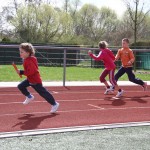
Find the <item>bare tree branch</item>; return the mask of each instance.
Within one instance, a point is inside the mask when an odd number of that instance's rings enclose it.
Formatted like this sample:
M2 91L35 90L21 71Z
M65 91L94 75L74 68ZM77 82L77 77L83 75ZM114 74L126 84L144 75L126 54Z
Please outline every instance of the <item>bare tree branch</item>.
M123 0L126 5L127 9L128 12L131 20L131 24L130 24L134 31L134 43L136 43L137 39L138 29L140 26L144 21L144 20L150 11L150 9L144 13L144 3L143 1L141 9L139 8L140 4L140 0L129 0L131 1L127 0ZM134 3L135 9L132 9L131 5L132 1Z

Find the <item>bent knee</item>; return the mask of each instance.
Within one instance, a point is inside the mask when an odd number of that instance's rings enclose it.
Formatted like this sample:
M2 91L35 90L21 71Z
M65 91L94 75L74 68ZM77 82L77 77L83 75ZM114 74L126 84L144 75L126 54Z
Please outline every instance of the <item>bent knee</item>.
M136 80L133 78L129 78L129 80L130 82L134 82Z
M22 89L24 87L20 84L18 84L17 88L20 89Z
M101 83L105 82L106 80L103 78L101 77L99 78Z

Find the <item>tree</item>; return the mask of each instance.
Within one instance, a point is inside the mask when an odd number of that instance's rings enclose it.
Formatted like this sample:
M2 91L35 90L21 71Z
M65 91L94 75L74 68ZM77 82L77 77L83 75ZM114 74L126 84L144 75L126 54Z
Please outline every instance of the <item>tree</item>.
M120 20L117 21L116 25L116 29L113 35L113 39L114 45L120 45L121 43L121 39L126 38L124 37L129 37L127 38L132 39L133 35L133 30L130 25L131 20L129 15L127 11L126 11Z
M54 41L55 38L58 32L59 33L63 31L61 31L60 18L58 12L54 10L55 9L51 6L46 4L42 4L38 6L34 5L30 3L30 5L24 6L19 9L15 17L11 20L11 24L15 27L16 31L16 33L18 33L20 37L23 41L34 42L45 42L45 43Z
M95 39L95 36L93 31L94 29L94 25L96 21L98 16L99 10L96 6L90 4L86 4L84 5L83 5L81 9L78 11L77 22L78 24L76 28L76 35L79 36L83 37L83 40L81 41L85 42L82 44L86 44L90 42L93 43Z
M140 29L140 25L142 24L145 19L147 15L150 11L150 9L146 11L144 11L144 7L145 3L143 2L141 1L143 0L124 0L125 4L126 4L127 10L129 14L131 21L132 22L129 22L134 32L134 42L136 45L137 39L138 30Z
M62 29L61 28L59 14L56 12L52 6L44 4L45 5L42 5L38 11L39 11L38 14L39 31L40 31L42 35L41 37L45 43L53 41L58 32Z
M87 43L96 44L100 41L98 40L104 39L108 41L109 43L108 38L110 41L111 35L112 37L112 32L115 32L117 19L117 14L116 16L115 12L108 8L104 7L103 7L100 9L93 5L87 4L86 4L79 10L78 17L78 27L75 34L84 36L84 37L87 41Z
M140 29L141 24L143 23L147 15L150 11L150 9L144 12L144 7L145 3L143 1L141 5L140 1L141 2L140 0L124 0L125 3L127 7L127 10L129 14L131 20L130 24L134 32L133 35L134 33L134 46L136 46L138 35L137 37L138 33L138 32ZM134 63L134 71L136 71L136 63ZM136 58L136 54L135 52L135 56Z
M68 0L64 0L64 3L62 9L58 9L57 7L58 12L60 13L61 23L63 25L62 29L63 33L62 36L61 36L59 41L62 43L69 44L77 44L76 40L74 39L76 39L75 30L78 23L77 20L77 13L79 4L79 0L71 0L73 1Z
M109 9L111 8L106 7L102 7L100 10L100 16L98 21L100 25L100 27L103 32L102 31L103 35L103 38L108 41L108 42L112 44L113 38L114 40L114 35L116 31L118 21L117 16L114 10Z
M69 11L68 12L71 17L73 22L73 26L72 31L74 35L76 30L76 29L78 25L78 9L80 5L80 0L76 0L72 1L72 3L70 5Z
M64 10L67 14L68 12L68 10L70 6L70 0L64 0Z
M146 40L149 41L150 41L150 35L149 37L150 33L150 15L148 15L145 20L145 25L141 26L141 29L144 29L140 32L143 32L140 34L142 39L146 41Z

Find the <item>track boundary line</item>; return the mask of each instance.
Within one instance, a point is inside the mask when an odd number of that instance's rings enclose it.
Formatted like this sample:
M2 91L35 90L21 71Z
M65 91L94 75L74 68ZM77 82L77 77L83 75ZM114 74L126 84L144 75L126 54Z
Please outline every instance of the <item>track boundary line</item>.
M122 97L124 98L121 97L116 99L113 97L104 97L104 98L86 99L87 98L83 99L67 100L68 99L64 100L62 100L56 99L60 102L72 102L87 101L106 101L105 98L111 98L109 99L113 101L114 99L114 101L116 100L120 101L125 100L131 100L129 99L133 100L131 99L135 97ZM7 105L14 104L22 104L23 102L22 103L19 99L19 101L7 102L2 103L4 102L0 102L0 105L5 105L9 104ZM37 100L35 100L32 102L30 103L48 103L46 101L42 101L41 99L41 101ZM150 99L150 97L140 97L144 100Z
M88 104L88 106L89 106L100 109L105 109L105 108L97 106L92 104Z
M83 99L69 100L57 100L60 102L73 102L86 101L101 101L105 99L100 98L98 99ZM0 105L5 105L9 104L7 105L12 104L21 104L24 102L16 101L17 102L13 101L15 102L10 102L6 103L8 102L2 103L4 102L0 103ZM44 101L39 101L35 100L30 103L47 103L47 102L43 100Z
M21 113L17 113L11 114L13 113L9 114L0 114L0 117L9 116L21 115L26 114L52 114L48 111L46 112L31 112ZM62 113L66 113L71 112L69 113L74 112L79 112L92 111L101 110L99 109L83 109L81 110L71 110L61 111L57 111L57 113L55 114Z
M77 93L81 94L90 93L88 94L95 93L104 94L105 89L104 91L100 90L101 91L96 91L96 90L92 92L93 91L87 91L89 90L83 92L77 91L72 92L66 91L48 91L51 92L53 94L59 95L60 94L76 94ZM126 90L125 93L130 93L134 92L143 93L150 92L147 90L148 91L144 91L140 90L141 91L133 90L135 91L128 90L130 91ZM5 95L9 96L7 95L23 95L21 93L17 92L17 94L8 93L6 92L6 95L4 92L1 94L0 92L0 95ZM38 95L38 93L32 92L30 93L37 95ZM111 93L107 95L113 95ZM114 93L118 93L116 92L118 91L114 92Z
M33 130L18 131L14 132L1 132L0 135L0 139L3 138L21 137L24 136L31 136L47 134L60 133L72 132L79 131L98 130L110 129L119 128L135 127L144 126L150 126L150 121L146 121L142 122L134 122L118 123L108 124L92 125L78 126L68 127L52 128L43 129Z
M106 108L98 107L94 109L83 109L79 110L81 109L77 110L66 110L62 111L64 110L60 111L57 111L57 113L64 113L79 112L94 111L100 111L115 110L120 110L135 109L150 109L150 107L126 107L122 108L124 107L118 108ZM0 114L0 117L9 116L21 115L26 114L50 114L50 112L48 111L46 112L31 112L21 113L11 114L13 113L9 114Z

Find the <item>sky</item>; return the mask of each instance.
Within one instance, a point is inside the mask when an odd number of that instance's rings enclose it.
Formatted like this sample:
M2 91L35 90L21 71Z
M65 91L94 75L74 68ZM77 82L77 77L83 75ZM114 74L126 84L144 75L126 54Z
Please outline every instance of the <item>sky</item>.
M99 8L103 7L104 6L108 7L115 11L119 17L121 17L125 11L126 9L126 7L123 1L124 0L80 0L81 6L85 4L86 3L95 5ZM2 0L4 1L0 0L3 1L0 4L0 11L1 11L3 6L7 6L8 4L13 2L15 0ZM65 1L63 0L50 0L52 3L53 4L57 6L63 5L61 4ZM143 7L146 8L147 10L149 9L150 1L148 0L140 0L141 5L142 4L144 3L147 4ZM19 2L23 2L26 0L16 0ZM71 1L73 0L69 0ZM127 0L129 1L131 0ZM147 9L146 7L147 5Z
M95 5L99 8L102 8L100 7L104 6L108 7L116 11L117 15L120 16L121 16L126 9L125 5L124 5L122 0L80 0L81 4L81 6L86 3ZM1 3L0 4L0 10L1 12L1 8L4 6L6 6L10 3L14 1L12 0L5 0ZM59 2L59 4L65 0L51 0L53 4L58 4ZM25 0L18 0L19 2L23 1L22 2Z
M84 3L88 3L93 4L100 8L104 6L108 7L114 10L115 10L115 11L119 17L120 16L124 13L125 9L126 11L126 6L124 4L122 0L81 0L83 4Z

